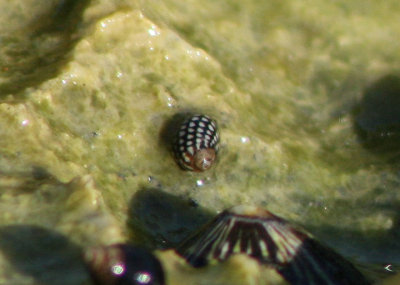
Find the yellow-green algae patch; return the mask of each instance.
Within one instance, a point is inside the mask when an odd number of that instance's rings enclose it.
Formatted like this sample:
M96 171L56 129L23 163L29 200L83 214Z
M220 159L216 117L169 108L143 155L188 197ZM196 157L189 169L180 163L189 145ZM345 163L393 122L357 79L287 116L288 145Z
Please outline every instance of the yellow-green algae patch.
M363 96L366 88L385 75L399 75L398 2L346 1L329 2L316 0L295 3L248 1L121 1L106 0L93 2L50 1L39 9L35 1L14 1L0 16L4 35L0 61L0 219L1 281L16 284L40 284L59 274L59 284L75 284L86 281L89 276L78 265L68 276L57 267L42 280L43 267L39 261L36 267L17 270L25 263L17 239L29 249L29 231L33 239L58 234L53 240L72 247L71 252L78 254L81 247L125 241L142 241L152 235L132 226L130 221L144 217L133 216L132 206L142 202L136 193L157 189L185 201L191 201L213 214L236 204L255 204L307 227L314 234L349 257L368 264L392 262L399 264L399 248L395 241L398 234L399 183L398 162L388 162L379 155L363 148L353 128L352 108ZM166 121L177 113L186 111L206 113L218 121L221 134L221 148L217 165L207 172L199 174L180 171L159 135ZM170 284L179 284L179 279L192 274L198 284L256 284L264 279L275 280L252 260L238 257L226 264L195 272L171 253L159 253L168 267ZM62 25L53 14L67 20ZM54 251L54 255L63 257L64 252ZM238 275L230 280L229 271ZM175 234L166 232L162 239Z
M175 254L172 250L167 250L169 251L157 252L157 255L165 266L167 274L167 284L181 284L184 282L195 285L204 285L212 283L216 285L229 284L261 284L265 285L274 284L278 285L289 284L274 270L265 266L261 266L257 261L241 254L236 255L229 259L224 263L217 264L213 266L209 266L205 268L197 269L192 268Z

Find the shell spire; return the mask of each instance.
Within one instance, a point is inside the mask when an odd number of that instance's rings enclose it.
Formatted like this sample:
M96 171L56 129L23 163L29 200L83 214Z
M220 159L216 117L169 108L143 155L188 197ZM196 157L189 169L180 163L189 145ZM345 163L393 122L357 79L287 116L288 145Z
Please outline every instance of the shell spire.
M306 232L292 225L283 219L265 210L250 206L237 206L221 213L199 231L187 239L177 248L177 252L181 255L194 267L201 267L214 262L220 262L227 259L233 254L242 253L256 259L262 264L273 267L291 284L332 284L336 285L357 284L370 284L360 272L347 260L331 249L321 244Z

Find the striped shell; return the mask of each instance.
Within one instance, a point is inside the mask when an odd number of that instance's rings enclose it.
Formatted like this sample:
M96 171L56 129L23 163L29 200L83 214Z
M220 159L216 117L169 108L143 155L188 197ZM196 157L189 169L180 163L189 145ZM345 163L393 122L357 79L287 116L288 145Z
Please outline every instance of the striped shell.
M348 261L328 247L322 245L307 233L294 227L284 220L263 209L247 206L236 206L220 214L198 232L186 240L177 248L177 252L181 255L194 267L201 267L211 263L227 260L232 254L241 253L256 259L264 265L273 267L291 284L341 284L370 284L358 270Z
M116 245L90 248L84 252L84 259L90 271L94 284L99 285L161 285L165 284L163 270L159 261L152 253L140 247L123 244L114 244Z
M175 140L173 148L175 159L182 169L187 170L200 172L209 169L214 163L218 151L219 137L217 126L214 120L205 115L195 115L186 120L179 129Z

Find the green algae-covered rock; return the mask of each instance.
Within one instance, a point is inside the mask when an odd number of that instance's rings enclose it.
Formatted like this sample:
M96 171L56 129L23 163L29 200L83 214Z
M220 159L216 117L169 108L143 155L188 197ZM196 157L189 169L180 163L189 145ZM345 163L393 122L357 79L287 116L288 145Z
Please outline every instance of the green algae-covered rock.
M80 251L87 246L127 241L140 243L154 250L173 246L215 213L236 204L254 204L304 226L316 236L349 258L365 265L393 264L394 271L400 263L400 248L397 242L400 192L398 161L386 158L398 157L397 150L382 154L365 147L365 141L356 129L361 119L370 128L376 125L364 103L372 87L379 85L383 78L399 76L398 1L340 1L330 2L315 0L292 3L279 1L128 1L107 0L91 1L16 1L0 2L1 42L0 59L0 283L11 284L76 284L90 282L80 260ZM220 127L221 145L216 165L204 174L181 171L160 136L167 121L180 112L204 113L215 119ZM160 257L167 265L172 285L189 275L205 284L212 279L217 284L259 284L257 280L275 280L250 258L240 257L218 267L194 272L171 252L161 252ZM358 118L353 111L361 106L364 110ZM66 274L64 260L72 266ZM236 278L228 276L238 268ZM163 217L165 210L173 214ZM42 263L44 255L50 263ZM34 261L27 266L28 257Z

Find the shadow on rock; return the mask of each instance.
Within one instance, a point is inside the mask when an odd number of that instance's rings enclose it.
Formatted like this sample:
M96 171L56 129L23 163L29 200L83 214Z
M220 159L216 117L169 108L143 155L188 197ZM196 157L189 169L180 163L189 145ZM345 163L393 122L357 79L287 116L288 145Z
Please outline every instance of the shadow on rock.
M174 247L191 233L214 217L214 214L197 205L192 199L177 197L157 189L150 189L146 188L139 191L135 194L130 203L128 226L132 231L134 241L150 248L164 249Z
M29 87L35 86L46 80L55 76L68 60L71 51L75 44L80 38L78 28L82 18L83 12L90 2L90 0L63 0L44 9L44 12L36 17L33 23L29 23L23 28L17 31L13 31L2 36L3 49L0 54L1 57L6 59L0 71L0 96L4 96L11 93L18 93Z
M167 150L171 151L172 150L172 146L174 142L179 129L182 125L185 120L197 113L199 113L192 110L188 110L186 111L180 112L175 114L165 122L162 126L159 134L159 138L160 146L164 147L166 146Z
M0 227L0 248L1 256L10 264L12 269L25 275L29 278L33 278L37 284L86 284L89 277L85 269L81 253L81 249L62 235L53 231L38 226L24 225L12 225Z
M385 154L390 153L392 160L399 161L400 155L400 77L392 75L388 75L380 79L365 90L363 97L354 111L354 127L364 146L368 149L377 153Z

